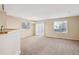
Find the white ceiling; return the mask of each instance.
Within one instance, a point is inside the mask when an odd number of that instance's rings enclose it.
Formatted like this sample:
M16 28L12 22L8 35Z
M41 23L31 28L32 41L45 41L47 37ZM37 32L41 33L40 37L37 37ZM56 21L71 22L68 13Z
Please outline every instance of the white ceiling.
M6 4L5 6L5 10L8 16L9 15L19 17L26 19L33 20L41 20L55 18L63 17L72 16L79 15L79 4L71 4L73 5L69 4Z

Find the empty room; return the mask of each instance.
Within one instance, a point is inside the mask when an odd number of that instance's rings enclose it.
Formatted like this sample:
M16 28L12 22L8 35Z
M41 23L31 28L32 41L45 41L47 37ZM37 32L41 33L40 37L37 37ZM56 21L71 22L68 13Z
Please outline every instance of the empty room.
M0 55L79 55L79 4L0 4Z

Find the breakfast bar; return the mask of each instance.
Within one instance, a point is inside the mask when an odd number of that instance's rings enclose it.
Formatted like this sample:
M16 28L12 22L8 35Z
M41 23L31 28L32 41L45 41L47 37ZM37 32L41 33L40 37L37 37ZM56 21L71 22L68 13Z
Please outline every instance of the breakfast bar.
M20 30L16 29L7 29L2 32L0 32L0 55L16 55L20 54L21 50L20 52Z

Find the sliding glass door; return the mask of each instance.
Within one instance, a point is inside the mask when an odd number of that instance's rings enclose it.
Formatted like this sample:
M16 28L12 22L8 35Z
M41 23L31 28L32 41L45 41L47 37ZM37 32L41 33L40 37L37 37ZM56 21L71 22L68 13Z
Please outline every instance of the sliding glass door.
M36 26L36 35L39 36L44 36L44 23L43 22L41 23L37 23Z

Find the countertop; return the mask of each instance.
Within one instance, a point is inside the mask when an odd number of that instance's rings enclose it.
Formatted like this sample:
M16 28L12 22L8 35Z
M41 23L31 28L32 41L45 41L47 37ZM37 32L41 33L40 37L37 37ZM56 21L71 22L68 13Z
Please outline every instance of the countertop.
M1 33L0 31L0 35L4 35L9 33L17 31L19 29L4 29Z

